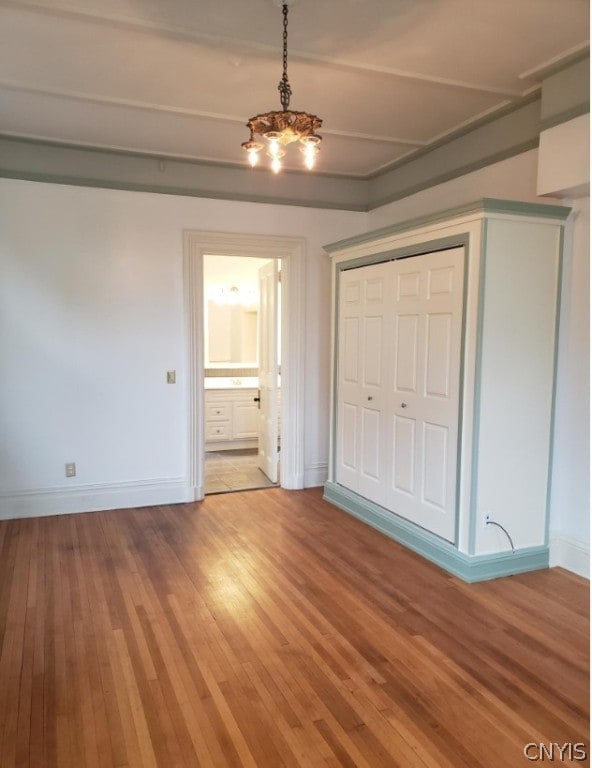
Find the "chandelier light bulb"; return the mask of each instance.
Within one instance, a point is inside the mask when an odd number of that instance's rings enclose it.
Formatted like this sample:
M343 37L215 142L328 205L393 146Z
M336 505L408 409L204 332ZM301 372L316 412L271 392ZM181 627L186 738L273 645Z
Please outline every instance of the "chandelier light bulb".
M315 167L316 156L318 151L318 147L313 144L307 143L302 150L304 155L304 162L307 169L311 170Z
M315 134L311 134L303 137L300 140L301 145L300 149L304 156L304 163L307 169L311 170L315 167L316 158L319 148L321 137Z
M262 148L262 144L255 141L251 137L251 139L243 143L242 146L247 153L247 157L251 167L254 167L258 162L260 152Z
M283 153L280 142L281 134L278 132L270 131L265 134L265 137L268 141L268 153L272 158L277 157L281 157Z
M276 174L279 173L282 167L280 157L276 155L274 155L271 164L272 171Z

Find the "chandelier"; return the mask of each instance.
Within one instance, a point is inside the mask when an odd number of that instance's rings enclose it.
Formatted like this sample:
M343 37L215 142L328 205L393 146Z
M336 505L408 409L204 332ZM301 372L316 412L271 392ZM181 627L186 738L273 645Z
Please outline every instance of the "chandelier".
M217 284L209 284L206 290L206 294L208 301L212 301L216 304L226 306L240 306L246 309L255 309L258 305L259 301L258 288L257 284L249 284L237 285L233 284L229 286Z
M250 131L250 138L241 145L245 150L252 167L256 165L264 145L254 138L258 135L267 141L267 153L271 160L271 167L275 174L281 170L281 161L286 153L285 147L289 144L298 141L303 155L304 164L309 170L313 169L321 140L321 136L317 135L315 131L321 127L323 121L315 115L304 112L289 110L290 98L292 91L288 78L287 65L288 21L288 0L282 0L283 26L283 75L278 86L282 110L259 114L249 119L247 126Z

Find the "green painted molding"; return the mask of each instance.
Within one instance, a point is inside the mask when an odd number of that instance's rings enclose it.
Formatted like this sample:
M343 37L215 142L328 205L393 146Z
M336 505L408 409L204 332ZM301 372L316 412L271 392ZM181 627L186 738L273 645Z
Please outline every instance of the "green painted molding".
M476 545L478 471L479 467L479 443L481 424L481 395L483 352L483 335L485 304L485 293L487 262L487 251L486 247L489 221L485 220L481 233L481 239L478 256L479 262L479 279L477 291L477 321L475 355L474 387L473 394L473 418L472 441L469 447L471 454L471 476L469 510L468 543L469 554L474 556Z
M397 160L375 173L369 175L370 179L380 177L392 170L401 170L404 166L409 165L425 155L429 155L434 151L468 135L481 128L496 122L503 118L519 111L530 104L538 105L542 96L538 90L527 96L505 105L471 123L448 134L430 145L415 151L410 156Z
M586 99L586 101L561 113L552 116L543 120L541 120L540 127L541 132L545 131L572 120L590 113L590 101Z
M428 238L427 240L408 246L394 248L367 255L352 258L336 263L336 269L337 273L341 271L372 264L379 263L389 260L394 260L423 254L427 251L434 251L443 250L460 246L468 250L469 240L468 236L465 232L464 234L454 235L437 238Z
M567 66L546 75L542 83L541 104L541 125L548 128L551 123L556 125L589 110L590 98L590 62L589 53L585 57L581 57Z
M395 164L370 181L368 206L371 210L474 171L537 147L539 142L540 95L536 93L527 98L509 105L478 122L468 126L457 134L450 134L439 142L413 154Z
M65 145L0 135L0 177L47 183L226 200L366 212L367 184L365 180L325 175L312 176L304 172L287 172L278 177L257 169L146 155Z
M548 471L546 505L545 544L549 547L550 539L552 485L555 455L555 445L554 436L556 425L557 403L557 387L559 364L560 334L560 326L562 319L562 291L564 278L565 262L564 254L565 248L565 228L562 228L560 234L559 258L557 268L555 331L553 359L552 396L550 420Z
M438 175L427 178L377 199L367 206L367 210L371 211L397 201L468 174L478 171L489 166L503 161L537 148L540 144L538 135L521 144L515 144L508 148L496 153L488 155L462 165L458 165ZM456 149L450 149L451 156L456 154Z
M455 546L393 514L337 484L328 481L324 487L324 498L334 505L439 566L461 579L470 583L547 568L549 564L549 550L547 546L485 555L472 556L459 552Z
M408 220L364 233L329 244L323 246L324 250L329 254L354 246L415 229L442 221L476 213L485 214L506 214L536 217L543 217L565 222L571 211L570 207L516 201L492 198L483 198L478 200L452 208Z
M0 178L73 186L109 189L179 196L202 198L261 204L278 205L285 205L318 209L339 210L345 210L355 212L366 212L366 206L347 204L342 204L329 200L312 201L307 199L244 194L227 192L218 192L207 189L168 186L152 184L130 183L113 180L103 181L91 178L87 178L40 173L10 172L0 168Z

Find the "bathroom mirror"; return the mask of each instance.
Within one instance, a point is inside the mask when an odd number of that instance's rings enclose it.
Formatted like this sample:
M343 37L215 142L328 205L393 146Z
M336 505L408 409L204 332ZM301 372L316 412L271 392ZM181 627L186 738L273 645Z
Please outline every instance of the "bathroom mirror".
M257 367L258 363L257 340L257 312L255 308L249 308L238 304L234 305L222 304L210 299L207 303L205 343L205 367Z

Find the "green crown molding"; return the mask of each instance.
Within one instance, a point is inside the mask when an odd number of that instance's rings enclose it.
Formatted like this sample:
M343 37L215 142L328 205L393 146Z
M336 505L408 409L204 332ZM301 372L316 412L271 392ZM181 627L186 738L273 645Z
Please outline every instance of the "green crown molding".
M505 117L523 109L527 106L540 101L541 97L540 89L522 98L516 100L497 109L475 121L452 132L425 147L415 150L412 155L394 161L377 172L368 175L369 179L381 177L393 170L399 170L405 166L413 163L420 158L431 153L438 148L443 147L460 138L464 137L478 129L496 122Z
M541 103L539 93L508 106L476 124L469 125L461 133L448 136L443 140L416 153L404 163L397 164L388 171L370 181L369 209L374 209L474 171L537 147L539 142L540 131L539 127Z
M516 144L503 150L461 165L457 165L438 175L434 175L410 185L384 196L374 200L367 206L367 210L371 211L418 193L430 188L482 169L533 149L537 149L539 145L539 139L538 135L521 144ZM399 180L403 182L404 176L400 175ZM451 151L451 155L456 154Z
M570 66L566 66L545 78L542 85L540 130L544 130L574 118L589 111L590 103L590 62L589 55L572 62Z
M258 203L289 205L365 212L368 182L361 179L346 178L334 175L311 175L304 172L287 172L278 176L257 169L171 158L37 141L10 136L0 136L0 177L66 185L92 187Z
M524 202L491 198L484 198L466 204L411 219L322 246L328 254L378 239L422 227L426 225L475 213L492 214L508 214L534 217L539 216L565 221L571 212L571 208L563 206Z
M541 120L540 127L541 132L555 127L587 114L590 112L590 102L588 99L587 101L558 114L545 119Z

